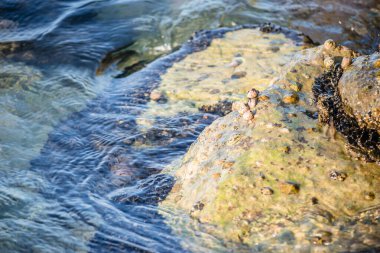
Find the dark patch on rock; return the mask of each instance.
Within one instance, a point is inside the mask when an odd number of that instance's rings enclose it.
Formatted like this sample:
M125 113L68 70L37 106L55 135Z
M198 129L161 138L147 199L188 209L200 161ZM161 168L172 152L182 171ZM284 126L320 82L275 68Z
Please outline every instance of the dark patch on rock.
M344 136L348 143L350 150L359 154L358 158L370 162L380 162L380 134L375 130L364 127L360 127L356 119L345 112L338 89L338 83L343 71L340 66L336 66L326 72L316 79L312 90L318 106L320 124L328 124L332 123L336 130Z
M202 112L219 115L220 116L224 116L231 112L232 110L232 103L231 101L223 100L225 101L220 101L217 103L213 105L203 105L198 109Z

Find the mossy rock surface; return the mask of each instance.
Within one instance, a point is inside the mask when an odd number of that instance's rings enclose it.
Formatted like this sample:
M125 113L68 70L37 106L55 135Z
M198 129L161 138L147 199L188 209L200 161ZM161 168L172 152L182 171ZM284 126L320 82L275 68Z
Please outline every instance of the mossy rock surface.
M278 76L281 69L291 58L295 53L303 48L303 44L280 32L272 33L264 33L258 29L243 29L227 33L221 38L214 39L206 49L189 55L184 59L174 64L166 73L162 75L160 85L154 92L162 94L166 101L165 103L151 101L146 111L138 122L142 125L148 125L156 116L170 117L182 112L191 113L198 112L199 107L213 105L221 101L235 101L241 99L252 86L256 87L260 90L267 88L273 77ZM235 63L240 64L235 67Z
M380 228L379 224L380 204L380 172L379 165L372 163L365 163L354 159L347 153L345 140L330 125L321 125L318 121L317 109L314 100L312 90L314 79L327 70L324 64L324 58L331 57L337 65L344 57L357 55L347 48L337 47L330 49L321 46L296 53L288 64L278 71L274 71L277 77L267 89L261 91L259 102L254 111L254 121L247 121L236 111L216 120L213 124L205 129L180 162L168 169L167 173L175 174L177 181L168 197L160 204L165 207L183 210L202 223L214 226L210 232L227 241L234 241L252 246L262 245L264 251L280 250L284 252L294 252L295 248L308 252L312 250L333 251L350 251L366 250L380 247ZM284 103L284 98L291 93L296 93L299 99L296 103ZM246 88L264 89L251 83Z

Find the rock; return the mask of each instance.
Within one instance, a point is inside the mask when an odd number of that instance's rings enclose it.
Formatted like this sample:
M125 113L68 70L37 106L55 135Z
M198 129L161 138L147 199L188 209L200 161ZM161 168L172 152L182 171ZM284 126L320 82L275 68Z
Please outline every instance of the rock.
M236 31L227 33L222 37L214 39L207 49L196 52L177 62L165 73L160 76L162 80L157 88L157 92L165 95L167 99L166 103L156 103L152 100L147 109L139 118L138 124L144 127L149 127L145 118L151 119L158 116L165 117L172 117L180 113L194 113L204 106L214 105L222 101L236 102L254 86L257 90L262 90L268 87L273 75L278 74L283 65L289 62L294 52L301 50L303 45L303 36L297 33L285 34L286 30L262 34L259 29L241 29ZM281 49L276 52L265 50L270 46ZM260 59L259 63L256 59Z
M237 79L244 78L247 74L247 72L245 71L239 71L237 72L236 72L231 75L231 79Z
M30 89L33 83L39 81L42 77L42 73L38 70L26 65L22 63L13 62L5 61L0 60L0 89L6 89L25 90Z
M289 92L291 93L285 95L282 100L284 103L289 104L295 104L299 101L299 97L297 93L293 92Z
M279 184L279 188L282 193L289 195L293 194L297 194L298 193L300 188L299 185L293 182L287 181L289 182L280 182Z
M271 195L275 192L269 187L264 187L262 188L261 189L261 194L266 195Z
M380 53L376 53L369 56L361 56L355 59L351 66L343 72L338 84L338 89L345 107L345 112L355 118L360 126L377 130L380 134Z
M161 99L162 97L162 96L161 92L157 90L153 90L150 94L150 99L153 101L157 101Z
M18 27L18 23L11 20L3 19L1 20L0 18L0 30L3 30L14 29Z
M232 105L234 111L216 120L202 132L179 163L167 169L168 173L173 173L182 186L180 193L173 192L160 204L164 207L191 213L194 218L207 225L207 233L225 241L242 242L252 247L259 244L275 252L278 242L274 234L280 235L284 227L294 235L294 244L309 246L314 240L323 247L328 244L333 244L342 251L348 249L352 239L349 235L357 233L362 235L369 232L356 232L360 226L357 222L357 214L364 210L374 213L373 207L380 204L380 200L375 197L370 201L371 196L380 194L378 187L380 183L379 165L352 159L346 151L346 140L339 135L336 139L332 140L324 135L317 117L318 108L314 101L314 88L318 78L327 72L320 60L330 56L336 62L344 57L355 57L354 53L336 46L326 50L324 45L297 53L280 72L276 72L276 79L271 78L271 85L265 89L260 89L259 102L255 107L255 117L254 124L242 124L241 115L251 110L245 102L244 93L240 95L240 100ZM206 204L201 212L192 212L193 205L198 201ZM302 84L302 89L297 92L290 87L295 83ZM335 231L342 227L346 236L335 236ZM345 180L345 183L335 183L328 175L334 170L333 180ZM226 169L221 161L227 161L233 164ZM328 109L324 121L331 124ZM356 63L356 58L346 71L350 71ZM375 223L369 225L374 232L377 228ZM214 174L219 173L223 176L215 180ZM363 190L374 193L366 197ZM297 97L283 99L296 93ZM246 62L250 61L250 57L244 56ZM328 108L321 101L322 108ZM332 235L320 232L327 231ZM325 102L329 101L327 96Z

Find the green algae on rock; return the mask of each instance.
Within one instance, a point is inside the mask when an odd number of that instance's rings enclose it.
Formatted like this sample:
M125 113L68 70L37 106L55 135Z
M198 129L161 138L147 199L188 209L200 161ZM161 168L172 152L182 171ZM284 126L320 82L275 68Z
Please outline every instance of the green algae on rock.
M184 210L204 224L211 224L215 227L212 233L228 241L241 242L251 246L260 244L269 251L279 249L288 252L294 252L295 245L301 250L310 250L314 246L326 251L343 250L363 250L380 247L380 228L378 222L380 211L380 174L379 165L352 159L345 148L345 139L338 133L327 131L332 125L321 125L318 120L312 89L316 78L328 70L324 64L324 59L329 57L338 65L344 57L356 57L355 52L335 44L327 48L323 46L299 52L283 69L270 87L260 92L259 102L255 108L255 116L252 124L244 120L239 112L235 111L217 120L203 131L179 164L169 170L177 177L175 189L161 205ZM298 99L287 104L283 99L290 94L297 94ZM367 221L360 218L366 215L371 216ZM202 202L202 209L193 209ZM331 178L335 174L340 176L338 180ZM294 90L294 84L301 88Z
M298 41L288 37L283 32L264 33L257 29L243 29L228 33L222 38L214 39L210 45L205 50L188 55L185 59L174 64L166 73L162 75L160 85L153 93L167 97L166 103L149 102L147 110L139 121L140 125L146 125L158 115L168 117L184 112L192 113L197 112L199 108L212 106L222 101L232 102L241 99L252 86L262 91L266 88L274 76L278 75L281 69L291 58L295 52L299 51L303 48L302 39L303 35L299 33Z

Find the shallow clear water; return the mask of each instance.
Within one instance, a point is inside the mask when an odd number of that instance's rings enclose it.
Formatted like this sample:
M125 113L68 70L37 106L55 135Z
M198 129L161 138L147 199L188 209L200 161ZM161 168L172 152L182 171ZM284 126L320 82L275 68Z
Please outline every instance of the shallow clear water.
M315 40L321 42L330 37L363 51L371 51L379 43L380 19L380 6L375 1L345 1L343 5L334 1L299 1L281 0L277 1L209 0L175 0L161 1L117 0L108 1L96 0L77 1L73 0L0 0L0 240L0 252L177 252L190 250L195 252L218 251L229 251L223 242L209 235L203 235L200 242L195 234L179 236L173 233L157 210L157 204L171 188L174 179L156 173L182 155L205 126L216 118L210 114L206 120L202 114L184 115L158 120L153 129L147 133L139 131L135 121L144 110L149 90L158 84L158 76L173 59L154 64L148 70L128 75L151 60L175 50L196 31L237 24L271 22L302 30ZM115 78L125 69L124 78ZM128 62L132 53L136 62ZM191 222L183 221L184 226L192 226ZM127 68L137 63L137 68Z

